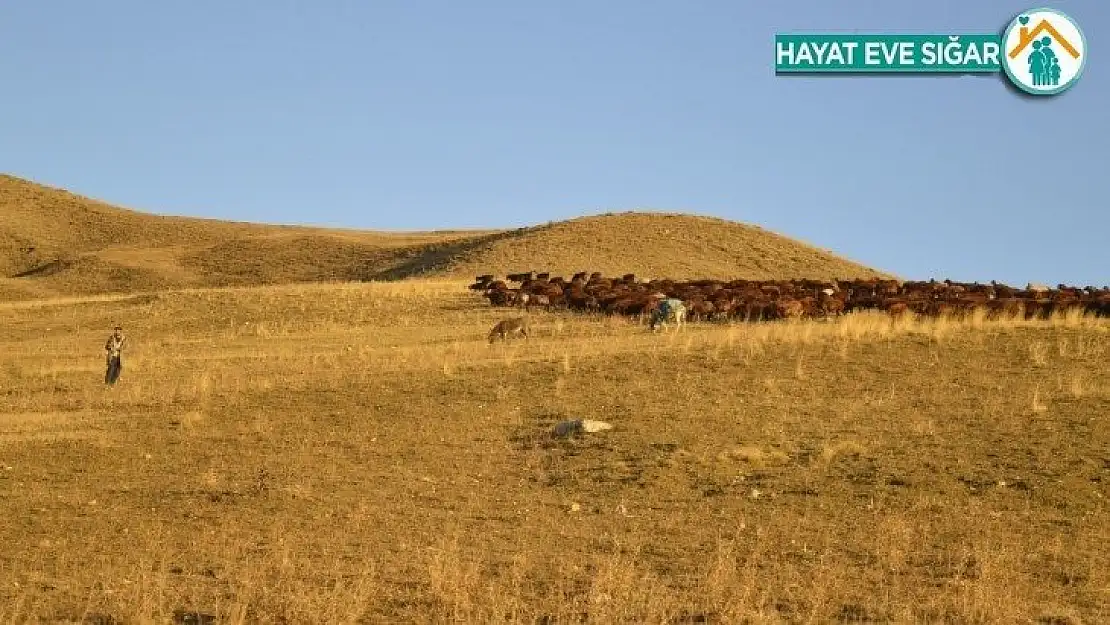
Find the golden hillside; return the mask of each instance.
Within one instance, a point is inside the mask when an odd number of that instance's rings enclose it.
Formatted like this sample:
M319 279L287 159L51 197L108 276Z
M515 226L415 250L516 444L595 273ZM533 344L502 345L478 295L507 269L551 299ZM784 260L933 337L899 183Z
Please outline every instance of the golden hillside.
M711 277L785 278L796 277L831 278L870 277L880 273L827 252L757 227L710 217L654 213L622 213L586 217L527 228L498 231L448 231L392 233L256 224L157 215L126 209L15 177L0 175L0 299L25 299L65 295L141 291L188 287L280 284L305 282L403 279L422 276L470 277L477 274L543 270L571 273L584 270L682 278Z
M678 279L719 278L777 279L782 278L862 278L888 275L818 248L755 226L712 217L665 213L624 212L578 218L511 232L456 256L454 263L445 273L462 276L477 273L505 273L533 270L570 274L582 270L599 271L606 275L620 275L630 272L647 277L666 277Z
M387 233L257 224L158 215L122 208L62 190L0 174L0 300L206 286L278 284L293 282L374 279L428 254L428 245L485 233L456 231Z

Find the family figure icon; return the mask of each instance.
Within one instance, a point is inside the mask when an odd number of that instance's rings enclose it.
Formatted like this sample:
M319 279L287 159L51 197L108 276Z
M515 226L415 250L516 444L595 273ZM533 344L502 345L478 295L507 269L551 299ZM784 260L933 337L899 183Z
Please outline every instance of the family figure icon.
M1051 46L1052 40L1048 35L1031 43L1033 50L1028 58L1029 68L1033 85L1040 86L1054 86L1059 85L1061 72L1059 60Z

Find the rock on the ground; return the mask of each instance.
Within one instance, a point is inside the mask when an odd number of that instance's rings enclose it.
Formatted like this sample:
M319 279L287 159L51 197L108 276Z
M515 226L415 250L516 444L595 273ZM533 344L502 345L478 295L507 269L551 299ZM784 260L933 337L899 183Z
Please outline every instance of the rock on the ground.
M582 432L591 433L612 429L612 425L606 422L593 420L577 419L571 420L563 421L555 425L554 430L555 436L563 437Z

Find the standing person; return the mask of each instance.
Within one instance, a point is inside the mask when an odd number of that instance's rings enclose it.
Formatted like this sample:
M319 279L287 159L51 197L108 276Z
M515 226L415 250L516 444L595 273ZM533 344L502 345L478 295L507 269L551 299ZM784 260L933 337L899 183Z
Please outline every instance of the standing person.
M1033 50L1028 57L1028 61L1034 85L1040 85L1044 84L1047 58L1042 48L1043 44L1041 40L1035 40L1032 44Z
M108 339L105 346L107 365L105 383L112 386L118 379L122 370L122 351L126 343L126 339L122 333L122 327L117 325L114 329L113 333Z

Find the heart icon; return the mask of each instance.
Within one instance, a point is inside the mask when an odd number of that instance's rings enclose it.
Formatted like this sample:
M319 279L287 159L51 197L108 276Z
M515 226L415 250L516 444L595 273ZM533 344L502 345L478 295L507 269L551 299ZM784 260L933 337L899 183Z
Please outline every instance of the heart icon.
M1024 25L1028 24L1029 20L1029 16L1021 16L1017 19L1020 23L1020 24Z

